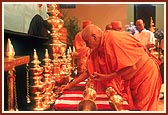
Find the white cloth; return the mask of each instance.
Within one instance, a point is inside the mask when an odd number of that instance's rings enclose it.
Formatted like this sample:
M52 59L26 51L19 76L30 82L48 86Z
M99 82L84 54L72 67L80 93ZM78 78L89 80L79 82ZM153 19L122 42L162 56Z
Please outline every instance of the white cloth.
M154 33L146 29L142 30L139 34L139 31L136 31L135 35L134 33L134 37L140 41L141 43L142 41L142 43L148 50L147 45L150 44L155 44L155 40Z

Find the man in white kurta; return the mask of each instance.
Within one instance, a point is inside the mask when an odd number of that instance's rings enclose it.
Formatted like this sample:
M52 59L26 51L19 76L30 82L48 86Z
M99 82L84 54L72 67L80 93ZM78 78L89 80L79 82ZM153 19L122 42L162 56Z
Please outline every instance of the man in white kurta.
M145 28L145 24L142 19L138 19L136 22L136 27L138 31L134 34L134 37L138 39L140 42L141 40L141 42L145 47L145 48L149 50L150 48L154 48L155 44L155 40L154 33L146 29Z

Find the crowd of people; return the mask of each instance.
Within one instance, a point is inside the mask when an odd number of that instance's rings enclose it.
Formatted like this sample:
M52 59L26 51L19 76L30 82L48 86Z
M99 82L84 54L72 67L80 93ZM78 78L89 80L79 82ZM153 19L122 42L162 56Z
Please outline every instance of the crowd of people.
M162 83L162 79L159 66L160 62L156 57L150 54L149 49L155 46L155 41L154 34L145 28L145 24L141 18L136 21L136 27L138 31L133 35L125 31L122 31L122 25L121 21L114 21L107 25L104 31L90 21L83 21L82 31L77 34L74 40L74 45L77 51L73 55L77 60L77 64L78 68L79 76L70 83L64 87L63 86L63 91L69 89L73 87L80 82L85 80L89 78L93 81L96 92L104 91L109 87L113 87L117 94L123 97L128 103L130 110L151 111L157 111L158 100Z

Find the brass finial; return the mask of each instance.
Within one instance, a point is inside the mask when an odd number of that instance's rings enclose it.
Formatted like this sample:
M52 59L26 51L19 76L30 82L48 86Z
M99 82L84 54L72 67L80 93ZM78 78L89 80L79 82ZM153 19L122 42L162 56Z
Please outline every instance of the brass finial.
M40 62L41 63L38 59L38 56L36 50L37 49L34 49L33 60L31 63L34 64L34 67L39 67Z
M45 58L42 60L46 63L49 63L51 61L48 51L48 49L45 49Z
M49 58L49 56L48 49L45 49L45 58Z
M33 58L34 60L38 60L38 56L36 50L37 49L34 49L34 53Z
M12 44L9 37L8 39L6 49L5 56L9 58L14 58L15 54L15 52Z

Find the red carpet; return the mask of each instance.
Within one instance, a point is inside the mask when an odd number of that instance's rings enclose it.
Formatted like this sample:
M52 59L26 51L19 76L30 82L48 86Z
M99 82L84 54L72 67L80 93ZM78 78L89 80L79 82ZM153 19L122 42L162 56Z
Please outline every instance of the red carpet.
M83 100L83 93L85 82L81 82L81 83L77 85L77 86L70 90L66 91L64 91L62 95L57 99L53 107L56 111L77 111L79 102ZM97 106L97 110L100 111L110 111L114 110L110 107L108 99L105 93L103 92L98 94L97 95L95 102ZM123 105L124 108L127 108L127 102L124 102Z

